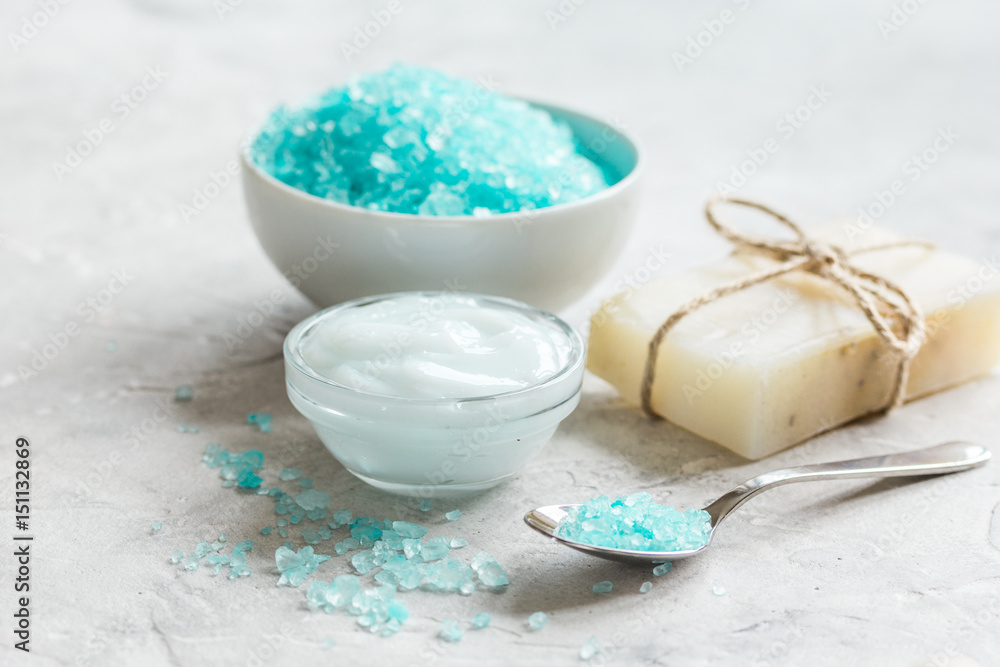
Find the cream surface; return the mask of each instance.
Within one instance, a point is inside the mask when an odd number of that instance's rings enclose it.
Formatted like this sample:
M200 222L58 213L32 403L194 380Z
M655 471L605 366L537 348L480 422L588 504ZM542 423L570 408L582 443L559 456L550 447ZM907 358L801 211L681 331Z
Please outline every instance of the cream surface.
M472 298L453 295L434 296L405 295L368 305L335 312L318 324L302 342L300 349L303 360L319 374L338 383L364 392L409 398L465 398L505 393L533 386L556 374L566 363L572 348L570 339L556 326L501 306L482 305Z

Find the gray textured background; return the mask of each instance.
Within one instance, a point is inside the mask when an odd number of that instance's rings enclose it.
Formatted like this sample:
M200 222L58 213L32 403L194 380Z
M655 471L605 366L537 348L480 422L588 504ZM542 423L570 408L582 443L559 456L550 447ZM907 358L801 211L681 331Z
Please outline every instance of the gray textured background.
M290 326L314 310L270 267L249 230L238 185L230 185L198 216L184 222L179 212L233 156L243 132L272 106L402 59L470 77L492 76L505 92L556 102L624 122L649 150L640 226L612 275L564 316L577 325L657 247L673 255L664 275L727 251L700 219L701 203L751 151L773 136L780 147L740 192L772 203L805 222L854 214L897 178L907 189L876 223L984 259L1000 251L997 114L1000 109L1000 6L987 0L922 4L897 30L884 34L894 2L764 3L586 2L552 28L545 12L559 10L556 1L491 4L402 0L403 11L349 64L339 46L384 3L244 2L220 16L210 0L72 1L16 50L9 37L39 8L35 1L4 2L0 54L0 279L3 309L0 329L0 533L8 555L12 537L11 475L15 434L33 440L33 651L29 659L11 648L12 558L0 555L0 663L19 665L276 665L314 659L345 664L576 664L579 646L593 633L610 646L607 664L881 665L962 664L1000 664L1000 464L935 483L852 482L778 490L748 505L726 526L709 555L680 564L642 597L636 591L650 574L586 558L548 543L519 523L522 512L536 505L584 499L596 493L648 489L679 505L699 504L752 474L783 465L897 450L959 437L997 444L1000 376L988 378L823 437L762 462L749 463L621 404L603 382L588 377L582 403L539 457L513 482L462 504L462 522L445 528L439 510L431 516L432 533L460 534L499 557L514 581L507 593L460 597L415 593L405 598L414 616L393 639L372 638L346 617L308 612L301 591L275 588L268 561L280 538L259 541L250 559L255 575L235 583L170 567L166 555L222 531L243 540L274 519L270 502L225 490L198 459L206 442L265 451L270 479L285 465L307 469L338 506L373 515L428 520L353 479L328 455L284 396L279 344ZM115 127L81 165L58 179L52 165L106 117ZM272 289L287 296L276 313L230 352L225 339ZM442 617L466 619L481 609L493 613L494 625L451 646L435 638ZM70 322L80 330L37 376L21 380L17 369ZM688 65L679 69L673 56L726 8L735 19ZM907 161L950 127L959 137L917 181L907 171ZM114 102L157 66L168 76L125 118ZM790 137L776 123L806 101L815 86L832 94ZM79 309L123 269L135 278L100 314ZM173 412L134 448L123 435L155 415L160 400ZM275 414L274 433L261 435L242 423L251 409ZM548 628L529 634L523 622L536 609L550 613ZM174 405L169 399L181 382L196 387L193 403ZM613 594L596 598L589 587L603 578L615 582ZM315 573L327 580L346 566L337 558ZM199 435L176 432L179 420L199 425ZM327 635L339 645L328 652L319 647ZM162 534L150 535L152 521L164 521Z

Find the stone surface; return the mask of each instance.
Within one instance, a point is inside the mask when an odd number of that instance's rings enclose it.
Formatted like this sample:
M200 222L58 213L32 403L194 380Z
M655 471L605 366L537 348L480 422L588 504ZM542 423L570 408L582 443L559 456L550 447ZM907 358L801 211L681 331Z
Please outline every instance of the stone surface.
M565 316L578 327L616 289L713 259L729 249L700 218L704 199L738 170L755 171L740 190L809 223L872 208L897 179L904 190L874 223L985 260L1000 252L996 65L1000 48L994 34L1000 8L989 2L926 3L896 31L880 35L879 21L890 22L892 4L656 3L400 3L403 9L348 63L342 49L385 3L212 3L187 0L69 3L16 53L6 39L0 66L1 281L4 315L0 329L0 490L9 498L15 435L32 441L32 653L29 660L11 648L12 591L0 592L0 665L282 665L308 661L432 665L579 664L580 647L595 635L607 664L938 665L957 652L985 667L997 663L1000 628L1000 464L939 480L796 484L756 498L729 518L704 556L678 563L644 596L637 590L652 572L595 560L545 540L521 524L523 511L537 506L647 489L662 503L695 507L766 469L967 439L997 446L1000 375L912 403L887 419L869 419L753 464L624 405L605 383L588 377L581 405L519 477L484 495L423 513L354 479L332 459L285 397L280 352L284 333L314 309L269 265L249 229L238 185L226 170L242 137L278 101L299 99L361 72L406 59L470 78L493 77L502 91L616 117L644 141L648 172L639 228L614 272ZM397 635L384 639L357 628L353 617L309 612L302 588L275 587L274 549L300 533L259 535L276 521L271 501L228 488L199 460L207 442L266 453L265 479L294 465L356 516L401 517L471 541L465 559L485 549L502 561L512 582L505 592L458 596L400 592L411 614ZM247 561L254 575L232 581L169 563L169 555L224 533L234 542L256 539ZM114 128L82 163L58 179L52 166L107 117ZM490 628L448 645L437 637L443 618L467 620L482 610L493 615ZM734 18L691 63L674 61L725 8ZM17 370L73 323L73 332L37 375L21 381ZM959 136L924 172L911 161L949 128ZM3 6L5 34L40 9L35 1L15 0ZM321 564L313 575L326 582L350 571L348 553ZM0 538L9 554L14 520L8 502L0 508ZM250 411L274 415L270 435L245 424ZM523 619L541 609L551 618L544 632L528 633ZM145 79L151 87L133 109L118 100ZM614 582L613 593L595 597L590 586L601 579ZM761 167L748 163L766 145L775 147ZM192 401L174 402L178 385L193 387ZM459 524L444 523L443 511L463 510ZM13 559L3 556L0 577L8 583ZM181 421L198 425L200 433L177 432ZM670 257L655 270L657 252Z

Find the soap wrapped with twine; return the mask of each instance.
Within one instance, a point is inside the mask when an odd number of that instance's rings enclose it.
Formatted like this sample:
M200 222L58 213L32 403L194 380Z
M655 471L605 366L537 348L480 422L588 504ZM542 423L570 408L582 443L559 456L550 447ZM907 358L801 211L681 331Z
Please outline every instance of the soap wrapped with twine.
M932 247L927 242L907 240L869 246L849 252L837 246L810 237L795 223L767 206L748 200L732 198L713 198L706 203L705 215L709 224L720 234L736 246L737 251L769 258L776 262L775 266L719 286L680 306L658 329L650 341L641 385L641 406L648 415L658 417L650 405L659 349L666 336L682 318L701 307L732 294L794 271L808 272L840 287L850 294L880 337L897 357L897 368L890 399L882 409L888 412L902 403L911 363L925 340L926 332L924 317L918 305L898 286L883 277L869 273L850 263L850 258L860 254L907 246ZM720 222L712 209L720 202L748 207L764 212L791 230L796 238L792 240L769 239L742 233Z

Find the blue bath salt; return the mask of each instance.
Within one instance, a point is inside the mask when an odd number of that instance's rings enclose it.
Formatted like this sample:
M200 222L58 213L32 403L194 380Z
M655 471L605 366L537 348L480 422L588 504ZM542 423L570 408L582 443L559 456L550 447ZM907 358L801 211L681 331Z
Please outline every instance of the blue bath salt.
M249 413L247 420L248 424L257 426L260 432L265 433L271 433L272 416L268 413Z
M404 521L393 521L393 530L401 536L405 538L418 538L422 537L427 533L427 529L419 525Z
M153 522L151 526L153 533L158 532L163 528L162 523L158 522Z
M608 581L603 581L597 583L593 585L592 589L594 593L599 594L603 594L611 592L613 588L612 582Z
M420 553L422 558L426 562L442 559L449 553L450 549L449 540L443 537L436 537L429 540L423 544Z
M296 503L302 508L308 511L318 509L324 509L329 505L330 499L327 493L313 489L309 489L297 495L295 498Z
M175 401L183 402L192 400L194 393L193 389L187 385L179 385L175 391Z
M395 634L409 617L409 612L404 603L396 598L396 590L391 586L363 589L359 578L354 575L341 575L329 583L315 580L311 582L306 594L307 604L314 609L321 609L329 613L340 611L356 617L358 625L383 636Z
M596 546L642 551L682 551L700 548L708 543L711 530L711 519L708 513L699 509L689 509L681 512L671 507L656 504L647 492L626 496L620 496L613 501L603 495L571 509L558 526L556 535L565 539Z
M596 636L591 636L584 644L581 648L580 655L581 660L589 661L603 651L603 646Z
M320 564L331 558L329 555L315 554L312 546L306 546L296 551L286 545L282 545L275 552L275 560L276 566L281 575L276 586L286 586L299 587L315 569Z
M274 551L278 586L298 587L308 582L307 601L311 607L329 612L340 610L356 617L358 625L383 636L394 635L409 616L408 608L394 596L397 591L423 590L438 593L455 593L468 596L480 589L502 591L510 582L501 564L487 552L481 551L468 563L452 557L449 551L469 545L465 538L434 537L423 540L428 528L406 521L354 516L350 510L330 510L331 520L326 521L330 499L329 494L310 487L294 495L276 487L262 491L274 504L276 525L259 528L261 535L270 535L276 527L282 537L289 538L289 526L303 522L300 538L307 545L299 549L292 541L286 541ZM171 560L190 570L198 570L201 559L206 561L213 575L220 575L227 566L229 580L251 575L246 555L253 549L253 540L238 541L230 555L221 552L227 537L221 533L213 544L201 540L187 560L180 549L171 555ZM206 448L201 460L209 467L217 469L224 482L232 483L247 471L254 472L263 468L264 456L260 451L229 452L212 442ZM328 583L309 578L317 566L332 557L316 553L313 547L329 539L337 555L351 554L351 564L359 575L372 576L379 587L361 586L357 575L344 575ZM338 542L332 539L336 530L349 530L351 535Z
M486 86L421 67L396 65L385 71L353 78L346 86L332 89L300 106L279 108L272 113L247 151L252 161L281 182L321 198L373 210L434 216L487 215L535 209L578 200L608 187L608 181L600 167L583 155L568 125L553 118L547 111L496 93Z
M548 623L548 616L543 612L539 611L531 614L528 618L527 624L530 630L537 631L543 628Z
M652 590L652 583L647 581L643 583L640 587L640 593L645 594Z
M281 470L279 474L279 478L283 481L291 481L302 477L303 472L299 469L294 467L288 467Z
M257 475L250 469L244 469L239 474L237 481L238 486L243 488L252 489L258 488L262 482L262 478Z
M463 633L458 623L453 619L443 619L439 635L442 639L449 642L457 642L461 640Z
M480 612L473 616L471 622L474 627L480 629L486 628L490 624L491 620L491 615L487 612Z
M670 572L672 568L672 563L668 562L664 562L655 566L653 570L653 574L658 577L666 574Z
M456 509L445 514L445 518L449 521L457 521L462 515L461 511Z
M419 506L420 511L424 512L428 512L432 509L433 505L432 500L428 499L423 499Z
M481 583L488 588L498 590L503 588L509 584L509 579L505 571L498 561L486 551L481 551L472 559L471 566Z

